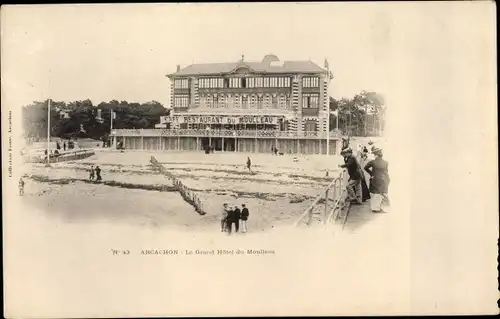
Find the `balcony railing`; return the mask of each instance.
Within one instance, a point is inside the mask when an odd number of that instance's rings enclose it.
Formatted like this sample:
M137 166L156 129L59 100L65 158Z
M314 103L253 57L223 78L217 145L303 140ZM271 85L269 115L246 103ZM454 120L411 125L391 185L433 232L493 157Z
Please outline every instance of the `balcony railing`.
M301 132L289 131L261 130L238 130L216 129L209 130L203 129L118 129L113 130L112 135L119 137L123 136L127 137L132 136L142 136L149 137L156 136L175 137L179 136L192 137L221 137L234 138L238 137L247 138L296 138L319 139L326 139L326 132L306 131ZM335 132L330 132L330 138L336 139L341 137L341 135Z

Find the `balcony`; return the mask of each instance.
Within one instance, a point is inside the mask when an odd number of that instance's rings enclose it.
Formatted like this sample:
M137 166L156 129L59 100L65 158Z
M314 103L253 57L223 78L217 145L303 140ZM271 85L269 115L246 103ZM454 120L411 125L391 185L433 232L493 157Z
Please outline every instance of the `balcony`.
M319 108L303 108L302 111L302 115L305 116L318 116L319 114Z
M121 136L130 137L138 136L139 137L175 137L179 136L188 137L214 137L237 138L270 138L293 139L297 138L306 139L326 139L326 132L306 131L302 132L269 130L228 130L222 129L218 130L194 129L117 129L112 132L114 136L121 137ZM330 132L330 138L335 139L339 139L341 135L335 132Z

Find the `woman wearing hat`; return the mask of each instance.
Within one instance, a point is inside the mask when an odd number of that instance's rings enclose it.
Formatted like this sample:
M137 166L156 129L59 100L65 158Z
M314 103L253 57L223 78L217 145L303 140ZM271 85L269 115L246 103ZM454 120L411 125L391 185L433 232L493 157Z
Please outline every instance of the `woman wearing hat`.
M383 159L383 153L380 148L374 147L371 152L375 155L375 158L367 163L364 168L367 173L371 176L369 189L371 194L370 206L372 211L377 212L383 211L387 211L387 206L389 206L388 189L389 184L390 180L388 172L388 162Z

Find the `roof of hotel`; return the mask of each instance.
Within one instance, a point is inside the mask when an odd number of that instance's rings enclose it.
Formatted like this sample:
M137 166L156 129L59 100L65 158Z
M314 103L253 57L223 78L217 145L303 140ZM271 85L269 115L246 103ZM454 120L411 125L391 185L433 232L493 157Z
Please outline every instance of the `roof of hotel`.
M271 62L265 59L261 62L250 62L242 61L230 63L216 63L192 64L184 68L177 72L167 75L170 76L205 75L224 74L235 72L237 69L246 67L250 69L250 72L265 73L320 73L326 71L311 61L285 61L282 63Z

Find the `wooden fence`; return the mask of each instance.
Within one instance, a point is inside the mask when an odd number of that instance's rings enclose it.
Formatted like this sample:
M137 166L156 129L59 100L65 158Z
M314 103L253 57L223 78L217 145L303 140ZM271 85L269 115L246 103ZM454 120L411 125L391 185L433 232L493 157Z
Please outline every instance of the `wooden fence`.
M156 168L159 172L163 174L169 178L173 181L173 186L178 190L182 197L186 202L194 207L197 213L201 215L205 215L207 211L204 211L202 203L198 196L189 188L185 185L170 172L160 163L157 160L154 156L152 156L150 161L154 168Z

